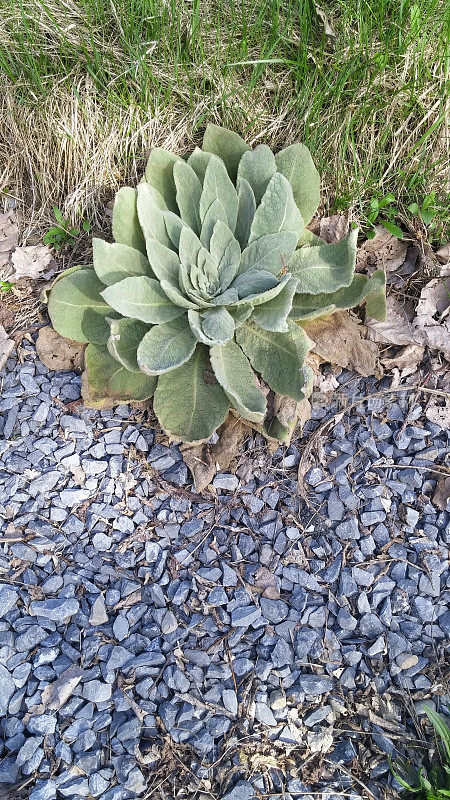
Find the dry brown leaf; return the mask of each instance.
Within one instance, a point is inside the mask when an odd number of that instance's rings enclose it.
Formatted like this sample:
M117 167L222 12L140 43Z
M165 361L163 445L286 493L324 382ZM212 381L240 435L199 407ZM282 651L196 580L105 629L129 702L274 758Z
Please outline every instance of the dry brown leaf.
M450 262L450 242L448 242L440 248L436 253L437 258L441 263L446 264Z
M383 226L376 226L376 234L373 239L365 241L361 247L357 250L356 263L356 271L363 272L369 274L378 269L383 269L387 272L394 272L404 264L406 258L408 247L407 243L390 234Z
M12 251L17 247L19 239L19 234L17 225L15 221L15 217L12 211L5 214L0 213L0 269L2 269L8 265Z
M383 366L388 369L395 368L402 370L402 375L406 377L406 376L415 372L418 366L422 362L424 351L424 347L419 345L412 344L404 347L393 357L380 359Z
M441 427L445 430L450 430L450 397L447 395L439 396L433 396L427 406L425 413L426 416L429 421Z
M84 353L86 345L74 342L61 336L51 326L45 326L39 330L39 334L36 343L36 350L39 357L42 362L48 369L56 371L67 370L80 372L83 368L84 362Z
M432 500L433 504L442 511L445 511L447 508L448 502L450 498L450 476L440 475L438 478L436 489Z
M316 14L319 18L323 24L324 30L325 35L332 39L336 39L336 34L334 29L328 19L324 11L315 2L314 7Z
M416 332L422 342L429 347L440 351L446 359L450 361L450 277L450 266L443 268L440 277L432 280L423 288L417 305L414 326Z
M14 315L11 310L4 302L0 300L0 325L2 325L7 329L11 328L14 323Z
M243 420L230 413L223 424L217 429L218 441L214 444L205 443L194 445L187 443L181 446L184 460L193 475L195 488L199 492L203 491L211 482L217 472L227 470L235 456L240 453L242 443L245 437L249 432L249 426Z
M43 273L49 270L53 262L53 258L50 249L45 245L28 245L30 246L17 247L11 255L11 262L15 271L12 276L12 280L16 281L25 278L37 279L41 277Z
M42 693L42 703L40 707L44 710L60 710L74 692L84 673L83 669L75 665L72 665L62 673L58 679L45 687Z
M253 589L259 590L264 597L274 600L278 600L280 597L279 585L276 577L273 572L261 565L257 570L254 577Z
M339 214L328 217L325 217L320 220L320 238L324 239L325 242L330 243L334 243L340 241L347 235L349 228L349 223L347 218L344 215Z
M413 324L413 306L411 302L401 303L395 297L391 295L387 299L387 317L385 322L381 322L371 319L366 319L365 324L368 330L366 337L372 341L398 345L421 344L421 337L415 332Z
M339 311L328 317L305 323L302 326L314 343L313 351L321 357L324 362L355 370L365 377L379 373L378 356L378 346L372 341L368 341L362 337L365 328L357 322L356 318L345 312Z
M4 367L15 346L15 342L7 334L3 325L0 325L0 369L1 371Z

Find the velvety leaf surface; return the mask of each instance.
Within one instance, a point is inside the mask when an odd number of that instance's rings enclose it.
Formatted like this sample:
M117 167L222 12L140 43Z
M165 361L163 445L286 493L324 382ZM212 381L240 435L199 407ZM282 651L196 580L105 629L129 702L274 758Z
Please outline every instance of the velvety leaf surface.
M161 148L155 148L151 151L145 172L145 178L146 182L156 189L163 198L168 209L178 214L178 209L176 199L176 190L173 172L174 164L182 159L179 157Z
M330 314L337 310L352 308L366 300L367 306L367 314L369 306L371 311L376 313L375 319L383 319L385 314L385 288L386 282L384 270L377 270L369 280L362 274L355 274L350 285L331 293L309 294L303 294L295 293L290 317L296 320L311 319ZM372 312L369 316L375 316Z
M80 269L72 272L56 281L50 293L48 304L48 310L52 324L56 331L65 337L78 342L94 342L99 343L106 342L109 336L109 325L105 317L113 314L112 308L100 294L104 287L98 278L93 269Z
M205 335L216 344L224 344L233 338L235 328L233 318L229 312L224 308L218 308L210 311L206 313L202 323L202 329Z
M255 307L253 315L253 319L261 328L271 331L285 332L289 329L286 321L292 307L292 300L294 295L296 284L296 279L291 279L284 285L282 289L274 298L263 304Z
M156 324L172 320L181 315L183 310L171 302L163 290L161 285L157 280L145 277L131 277L119 282L103 290L102 297L114 309L124 316L140 320L147 323Z
M251 228L249 242L268 234L277 234L283 231L296 232L299 237L303 230L303 220L294 200L291 187L288 180L280 173L276 173L271 179L259 206L257 207Z
M137 353L137 360L140 367L145 373L152 375L158 375L169 371L183 364L191 357L197 344L197 340L189 325L187 317L183 316L175 320L152 327L140 342ZM178 399L182 402L182 398Z
M209 439L218 426L225 420L229 407L229 401L221 386L213 380L209 369L207 348L198 345L192 357L180 367L159 377L153 403L155 412L167 433L184 441L194 442Z
M289 334L283 334L262 330L251 322L246 322L236 330L236 339L254 368L276 393L287 395L298 401L303 398L304 379L301 367L309 350L313 344L306 334L294 324L290 323Z
M308 225L317 210L320 200L320 176L314 165L311 155L307 147L300 143L296 143L280 151L275 157L277 168L289 181L292 187L294 198L304 220L304 224Z
M146 275L150 277L154 277L149 261L143 253L136 249L121 243L109 243L103 240L93 237L93 255L94 269L101 282L106 285L111 285L127 277L139 275Z
M277 170L275 158L271 150L267 145L261 144L256 147L253 151L248 151L244 153L239 163L238 172L238 184L240 179L245 179L251 187L257 204L258 206L266 190L270 180Z
M238 200L236 190L228 174L224 164L220 158L213 156L210 160L206 169L202 194L200 200L200 217L203 223L207 213L214 201L216 201L222 205L225 210L228 226L233 233L236 226L238 207Z
M239 244L228 227L222 221L217 221L214 227L210 243L210 253L217 267L220 284L222 290L226 289L235 277L239 268L241 254L241 250Z
M297 242L297 233L289 231L283 231L276 234L268 234L262 236L248 245L242 254L239 272L242 273L252 270L263 270L277 276L289 262L295 250Z
M250 185L245 179L238 180L238 213L235 232L235 235L242 249L246 247L249 237L252 224L256 209L256 203L254 195Z
M85 353L85 361L88 377L89 394L92 400L96 402L106 399L111 399L118 403L125 403L131 401L143 401L152 397L154 393L157 379L140 372L132 373L112 357L105 346L89 344Z
M178 160L173 167L173 173L176 189L176 199L180 216L192 229L196 234L200 234L201 224L199 211L200 199L202 192L202 185L193 168L187 163L182 160Z
M213 346L210 350L210 357L215 376L229 398L233 406L247 419L254 422L261 422L266 412L266 400L264 394L255 384L255 377L248 360L240 348L233 340L222 346Z
M113 211L112 224L112 231L115 242L129 246L140 251L145 254L145 238L141 228L137 212L137 190L130 187L122 187L116 194Z
M289 265L289 269L293 276L297 278L297 292L311 294L331 293L343 287L347 287L351 284L354 274L356 255L356 248L358 231L354 229L347 237L336 243L299 248L294 254Z
M226 167L231 179L235 181L240 160L244 153L250 149L239 135L220 126L211 123L207 125L203 140L202 149L208 152L213 153L221 158Z
M110 354L127 369L133 372L139 372L140 368L137 361L137 349L141 341L149 329L148 325L136 319L123 318L118 320L112 320L110 324L110 336L107 343L107 347Z
M160 281L165 280L177 286L179 272L180 262L178 254L173 250L165 246L155 239L148 238L147 241L147 253L149 262L154 274Z
M172 245L166 229L165 221L157 191L149 183L142 183L138 185L137 210L140 224L146 240L151 239L155 239L164 245L170 248Z
M211 157L212 153L203 151L200 148L196 147L187 160L187 162L193 169L201 183L203 184L205 174L209 161Z

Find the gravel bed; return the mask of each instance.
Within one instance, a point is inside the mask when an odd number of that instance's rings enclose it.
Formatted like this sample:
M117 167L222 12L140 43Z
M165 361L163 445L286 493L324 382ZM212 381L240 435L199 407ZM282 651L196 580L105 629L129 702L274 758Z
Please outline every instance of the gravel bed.
M442 669L450 636L449 513L433 506L433 465L442 463L449 446L445 431L423 418L421 403L409 393L363 400L337 422L320 444L320 458L306 473L304 498L297 484L301 442L270 456L258 436L250 439L236 474L219 474L214 481L215 492L198 498L179 450L123 406L111 411L85 411L78 403L81 379L73 373L51 373L39 362L32 345L25 345L25 363L8 360L0 402L0 787L25 787L23 796L35 800L84 797L117 800L146 796L241 800L259 796L332 800L339 798L382 797L390 780L388 755L414 733L411 712L423 713L424 697L438 708L445 690ZM376 383L344 371L339 377L343 394L351 397L373 393ZM307 427L312 432L331 411L318 407Z

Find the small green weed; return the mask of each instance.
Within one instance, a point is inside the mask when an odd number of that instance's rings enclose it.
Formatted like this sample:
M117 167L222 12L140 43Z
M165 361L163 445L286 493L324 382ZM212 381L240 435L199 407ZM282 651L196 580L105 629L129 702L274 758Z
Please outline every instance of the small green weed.
M372 239L375 235L375 225L380 224L388 230L393 235L400 239L404 238L403 231L393 221L399 214L396 204L396 199L391 193L385 196L371 199L370 204L370 210L366 218L367 222L370 227L366 231L367 238Z
M394 764L391 763L391 771L398 783L407 790L407 797L416 800L447 800L450 796L450 728L438 713L428 707L424 710L433 726L437 741L437 751L436 756L433 760L419 766L412 764L405 759L399 760Z
M74 243L75 238L79 236L81 232L79 228L71 227L69 220L64 218L63 214L55 204L53 210L55 218L57 224L49 229L43 238L43 242L56 250L60 250L65 245ZM90 224L87 220L83 220L81 228L86 232L90 232Z
M11 291L14 285L13 283L7 280L0 280L0 292L5 293Z

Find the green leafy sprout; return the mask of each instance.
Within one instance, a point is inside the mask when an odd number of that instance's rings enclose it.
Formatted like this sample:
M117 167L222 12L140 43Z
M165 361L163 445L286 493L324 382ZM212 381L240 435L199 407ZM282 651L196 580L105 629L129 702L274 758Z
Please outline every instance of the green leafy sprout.
M53 211L55 218L57 224L49 229L43 237L43 243L52 247L57 251L61 249L64 245L68 244L72 245L81 232L79 228L71 226L70 220L64 218L62 213L58 207L54 204ZM84 219L81 226L83 231L90 232L90 223Z
M298 404L311 392L312 375L304 360L313 344L302 327L303 322L366 302L367 314L381 320L385 315L385 274L380 269L369 278L355 272L357 229L338 243L327 244L305 228L318 208L320 179L308 149L298 142L274 154L264 143L251 150L237 133L209 124L201 146L184 159L158 147L152 150L143 179L136 188L122 187L117 194L113 212L113 243L93 238L93 264L70 269L58 276L48 296L48 311L55 330L69 339L88 343L85 356L90 399L100 404L108 398L116 402L153 400L154 410L165 431L182 441L206 441L223 422L231 409L275 439L286 440L287 430L281 424L268 429L268 392L286 396Z
M417 766L404 759L399 760L395 763L390 762L392 773L397 781L407 792L408 800L415 798L415 800L447 800L450 796L450 728L441 715L429 707L425 707L425 712L433 726L438 744L436 757L425 765Z
M0 292L6 293L7 292L11 291L14 285L13 283L8 280L0 280Z

